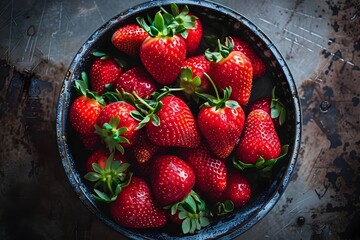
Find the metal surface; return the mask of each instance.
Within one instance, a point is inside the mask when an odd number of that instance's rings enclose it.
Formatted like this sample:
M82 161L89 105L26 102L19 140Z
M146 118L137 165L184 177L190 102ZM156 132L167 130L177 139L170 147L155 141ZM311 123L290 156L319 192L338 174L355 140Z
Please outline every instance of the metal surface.
M355 0L339 1L285 0L263 1L221 1L216 1L237 11L255 23L274 43L287 61L298 87L303 110L303 140L300 155L291 182L279 201L267 216L238 239L355 239L360 237L360 182L359 178L360 156L360 87L360 3ZM107 20L128 8L145 1L16 1L0 1L0 122L1 126L0 143L0 239L122 239L119 235L94 217L80 202L68 183L58 155L55 128L56 106L64 75L73 57L85 40Z

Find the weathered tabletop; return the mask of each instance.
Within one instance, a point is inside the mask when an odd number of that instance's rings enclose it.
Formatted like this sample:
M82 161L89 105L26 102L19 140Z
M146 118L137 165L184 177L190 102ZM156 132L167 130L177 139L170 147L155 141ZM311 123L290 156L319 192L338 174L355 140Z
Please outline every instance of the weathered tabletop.
M286 59L295 79L301 99L303 115L303 135L301 151L292 179L285 193L269 214L238 239L349 239L360 235L360 43L360 4L358 0L331 1L317 0L260 0L218 1L222 4L231 7L258 25L272 40ZM64 75L73 57L84 41L107 20L142 0L130 1L98 0L90 1L2 0L0 4L0 208L0 239L122 239L119 235L94 217L83 205L73 191L64 173L58 154L55 130L55 119L58 96Z

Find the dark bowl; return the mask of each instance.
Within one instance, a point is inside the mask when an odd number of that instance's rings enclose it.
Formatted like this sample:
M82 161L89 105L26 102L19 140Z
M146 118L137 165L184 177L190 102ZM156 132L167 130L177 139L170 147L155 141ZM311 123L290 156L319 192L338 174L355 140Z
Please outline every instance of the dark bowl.
M301 110L297 90L292 76L284 59L269 38L256 26L250 21L238 13L224 6L207 1L175 0L167 1L153 1L138 5L119 14L111 19L98 29L94 33L84 44L73 59L65 77L59 99L56 124L59 151L62 163L70 183L85 206L97 217L110 227L116 230L122 235L132 239L174 239L181 238L181 236L175 236L169 232L156 230L134 231L123 228L115 223L102 205L98 204L92 196L92 189L84 179L84 162L89 153L78 147L76 135L69 122L69 108L71 103L77 95L74 89L74 81L80 77L82 71L88 71L93 58L91 53L98 50L116 52L109 42L113 32L121 26L133 21L139 15L143 16L147 13L155 13L162 6L175 2L180 6L185 4L202 20L205 32L220 31L212 22L218 22L234 34L248 41L267 66L266 74L254 82L250 103L261 96L270 96L273 86L275 86L279 97L287 109L287 118L285 124L279 130L279 136L282 144L289 144L289 153L275 167L270 178L263 178L252 182L253 195L248 203L243 207L235 212L224 217L193 235L186 237L190 239L204 239L213 238L230 239L240 235L253 226L269 212L279 199L289 182L298 156L301 139Z

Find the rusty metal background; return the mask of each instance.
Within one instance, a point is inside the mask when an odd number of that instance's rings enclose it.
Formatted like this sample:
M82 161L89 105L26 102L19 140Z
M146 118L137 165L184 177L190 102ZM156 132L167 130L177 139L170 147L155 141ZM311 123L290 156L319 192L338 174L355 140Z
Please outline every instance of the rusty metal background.
M329 1L325 0L258 0L222 1L217 2L232 8L248 18L260 27L272 40L286 59L293 74L300 94L303 114L303 138L301 152L293 177L283 196L268 215L238 239L360 239L360 59L360 4L358 0ZM65 175L58 155L55 131L55 120L57 100L65 72L75 54L85 40L108 19L134 5L145 1L130 1L98 0L91 1L49 0L2 0L0 4L0 201L0 239L122 239L119 235L94 217L82 204L72 190Z

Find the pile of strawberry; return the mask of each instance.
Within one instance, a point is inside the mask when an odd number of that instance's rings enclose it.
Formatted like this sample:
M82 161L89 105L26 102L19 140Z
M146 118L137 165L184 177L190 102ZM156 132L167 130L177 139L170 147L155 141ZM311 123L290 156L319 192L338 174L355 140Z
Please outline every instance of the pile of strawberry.
M282 104L275 96L275 88L272 96L259 99L247 107L252 89L252 82L264 74L267 68L246 41L234 36L219 39L213 49L200 52L200 45L203 38L203 28L200 19L191 13L186 5L181 10L173 3L170 12L162 8L155 14L154 19L137 17L136 22L123 26L115 31L109 43L136 63L126 67L122 61L100 52L93 53L94 59L88 73L83 72L80 79L75 81L75 87L80 95L72 102L69 115L71 125L81 140L81 147L88 149L90 153L86 161L87 174L83 177L93 184L95 200L109 203L109 213L119 225L133 229L160 228L171 225L178 226L185 234L192 233L208 225L218 217L243 207L251 197L251 185L241 170L253 168L263 172L270 171L272 166L287 153L287 144L282 148L276 130L286 120L286 113Z

